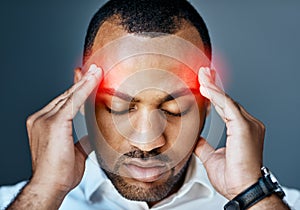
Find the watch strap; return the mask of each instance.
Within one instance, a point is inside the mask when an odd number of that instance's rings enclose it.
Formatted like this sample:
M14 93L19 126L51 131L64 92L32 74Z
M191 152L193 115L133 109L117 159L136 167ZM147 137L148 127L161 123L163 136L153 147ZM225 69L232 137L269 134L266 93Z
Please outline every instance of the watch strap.
M250 207L266 197L270 195L275 191L275 187L270 183L266 177L260 177L258 181L227 203L224 207L225 210L236 210L240 209L241 210L246 209Z

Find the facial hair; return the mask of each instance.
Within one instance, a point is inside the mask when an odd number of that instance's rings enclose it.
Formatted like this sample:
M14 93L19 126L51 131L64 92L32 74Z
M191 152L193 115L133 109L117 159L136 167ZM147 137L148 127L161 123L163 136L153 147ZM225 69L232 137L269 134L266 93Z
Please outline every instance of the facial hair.
M168 157L154 150L149 152L142 151L136 148L127 153L122 155L118 160L113 170L108 170L108 168L103 160L100 155L97 155L98 162L118 192L124 197L130 200L149 202L156 202L162 200L168 196L174 189L178 187L183 180L188 167L190 158L186 162L176 175L175 172L175 167L169 169L170 174L166 180L166 181L158 183L149 183L150 187L145 188L140 186L138 186L133 183L129 183L120 175L119 170L123 163L125 159L138 158L144 161L151 158L156 158L160 160L160 161L167 162L171 160Z

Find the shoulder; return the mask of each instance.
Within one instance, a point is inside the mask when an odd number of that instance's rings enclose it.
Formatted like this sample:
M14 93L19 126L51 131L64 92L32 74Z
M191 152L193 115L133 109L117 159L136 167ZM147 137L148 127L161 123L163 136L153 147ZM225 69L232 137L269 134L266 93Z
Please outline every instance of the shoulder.
M8 186L1 186L0 189L0 208L1 210L8 206L11 201L16 197L22 188L26 185L27 181L22 181L24 182L20 182L14 185Z

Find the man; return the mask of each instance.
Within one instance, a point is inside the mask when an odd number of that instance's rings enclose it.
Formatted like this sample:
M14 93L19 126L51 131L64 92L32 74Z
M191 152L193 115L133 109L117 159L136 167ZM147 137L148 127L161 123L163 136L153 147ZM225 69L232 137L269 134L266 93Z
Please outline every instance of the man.
M38 112L28 118L27 126L32 156L33 175L7 209L94 209L200 209L221 209L230 200L238 203L252 209L290 209L278 193L263 188L268 196L251 197L251 186L265 186L261 175L264 126L230 98L215 83L215 72L207 68L207 60L211 60L211 46L206 26L199 15L186 0L167 1L123 0L111 0L99 10L90 23L85 42L84 63L85 68L75 70L75 85ZM210 101L227 126L227 147L215 151L203 138L199 138L209 107ZM83 104L89 133L74 146L72 134L72 121ZM299 194L294 191L286 190L287 200L290 206L299 208ZM87 155L92 149L101 168L89 159L85 162ZM191 44L200 50L203 54L191 53L186 49ZM173 58L183 54L184 60L189 60L188 66ZM144 54L132 55L141 46L146 49ZM118 62L106 63L115 56ZM18 185L13 190L15 194L22 187ZM242 192L249 192L247 202ZM122 61L123 54L129 58ZM163 49L167 49L163 54L159 54ZM172 53L173 59L167 56ZM200 67L195 71L192 67Z

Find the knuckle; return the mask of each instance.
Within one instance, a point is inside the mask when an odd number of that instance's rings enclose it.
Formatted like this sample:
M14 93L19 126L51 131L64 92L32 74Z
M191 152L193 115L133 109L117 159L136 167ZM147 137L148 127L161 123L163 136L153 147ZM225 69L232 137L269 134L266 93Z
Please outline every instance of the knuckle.
M35 121L34 126L33 124L33 128L42 129L44 129L50 126L56 123L54 123L56 119L56 115L45 115L38 117Z
M258 120L254 120L256 121L252 121L252 129L257 131L257 133L262 134L264 134L266 129L265 125L260 121Z
M243 108L242 109L242 105L238 102L232 99L231 100L234 105L238 110L240 112L241 112Z
M266 127L265 124L256 118L254 118L254 122L258 130L260 130L264 131Z
M265 124L260 121L258 121L259 126L261 131L262 131L264 134L266 130L266 126L264 125Z
M61 95L65 96L70 94L71 90L72 89L68 89Z
M30 115L28 118L27 116L26 123L27 128L31 128L35 120L35 115L33 114L34 115Z
M39 118L35 119L34 123L33 123L31 128L34 129L38 128L36 129L38 129L43 126L44 121L42 117L37 117Z

